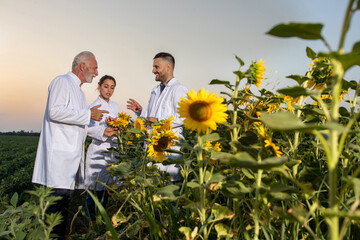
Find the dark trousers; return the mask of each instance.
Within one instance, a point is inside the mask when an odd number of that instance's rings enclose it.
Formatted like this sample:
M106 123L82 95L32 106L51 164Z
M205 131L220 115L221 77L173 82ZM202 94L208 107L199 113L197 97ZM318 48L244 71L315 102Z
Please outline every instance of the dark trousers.
M68 209L69 203L73 195L74 191L75 190L65 189L60 189L54 188L52 193L51 196L59 196L63 198L57 201L46 210L46 213L49 214L53 213L60 212L63 217L63 221L59 225L55 226L52 232L56 234L60 237L57 239L65 239L67 223L68 213Z
M96 219L95 207L95 203L91 196L87 193L86 197L85 206L86 213L88 217L89 217L91 221L95 221ZM106 190L102 190L104 191L96 191L96 195L98 199L102 204L105 209L108 199L108 194Z

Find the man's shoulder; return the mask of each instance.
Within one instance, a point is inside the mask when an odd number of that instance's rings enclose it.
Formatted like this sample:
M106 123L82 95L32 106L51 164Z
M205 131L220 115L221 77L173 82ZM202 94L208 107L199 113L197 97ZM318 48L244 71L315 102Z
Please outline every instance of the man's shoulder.
M188 90L184 85L179 82L176 82L170 89L177 94L179 94L183 95L187 93L188 91Z

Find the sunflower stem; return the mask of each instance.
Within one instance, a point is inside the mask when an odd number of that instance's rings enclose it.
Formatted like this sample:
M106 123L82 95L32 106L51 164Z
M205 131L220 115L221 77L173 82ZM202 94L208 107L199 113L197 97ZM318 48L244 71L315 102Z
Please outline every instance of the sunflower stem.
M203 227L206 221L206 189L204 188L205 178L205 171L203 157L203 149L202 151L203 145L203 141L199 133L198 136L198 141L199 149L197 153L197 157L199 166L199 174L200 194L200 210L199 208L201 224ZM203 232L203 239L208 239L208 235L207 228L205 225Z

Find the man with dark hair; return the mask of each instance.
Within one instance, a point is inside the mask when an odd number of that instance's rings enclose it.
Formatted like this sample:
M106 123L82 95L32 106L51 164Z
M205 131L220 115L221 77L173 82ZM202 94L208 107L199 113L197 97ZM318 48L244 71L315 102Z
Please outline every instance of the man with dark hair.
M47 211L48 215L60 211L64 218L62 223L54 228L54 233L58 235L60 239L65 239L65 233L67 221L67 209L75 188L83 188L84 172L80 166L84 159L84 146L87 133L87 127L91 119L97 121L101 120L104 113L108 113L108 111L97 109L102 105L97 105L90 109L88 108L85 96L81 89L82 83L91 83L93 78L98 75L98 66L94 54L88 51L84 51L75 56L72 65L72 71L57 77L50 83L48 90L48 97L36 157L33 175L32 182L47 186L54 189L52 195L62 197L55 204L50 206ZM110 136L116 133L111 127L105 127L98 130L98 135Z
M188 92L187 88L180 83L174 76L175 58L170 54L165 52L161 52L156 54L153 60L153 68L152 72L155 76L155 81L161 82L152 90L147 108L143 108L138 102L133 99L130 99L126 102L128 103L127 108L135 112L139 116L147 118L150 121L154 122L167 119L171 116L174 116L173 125L173 130L180 139L183 140L182 130L183 122L180 118L177 110L178 104L181 100L181 97L186 97ZM157 165L160 170L168 172L173 182L181 180L180 167L174 164L165 166L159 162ZM173 154L171 157L177 158L182 157Z

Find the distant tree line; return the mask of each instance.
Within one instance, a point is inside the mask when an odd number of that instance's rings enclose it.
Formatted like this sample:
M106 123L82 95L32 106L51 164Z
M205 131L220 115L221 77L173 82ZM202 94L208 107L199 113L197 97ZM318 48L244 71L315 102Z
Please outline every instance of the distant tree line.
M21 131L17 131L5 132L0 132L0 135L5 135L20 136L40 136L40 132L33 132L32 130L29 132L22 130Z

